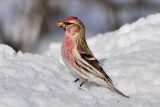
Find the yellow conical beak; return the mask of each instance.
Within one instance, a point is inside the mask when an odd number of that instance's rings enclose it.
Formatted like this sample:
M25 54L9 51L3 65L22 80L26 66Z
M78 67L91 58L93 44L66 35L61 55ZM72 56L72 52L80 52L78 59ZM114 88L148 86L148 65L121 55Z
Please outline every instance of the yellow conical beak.
M62 22L60 22L56 24L60 27L61 27L65 28L65 24Z

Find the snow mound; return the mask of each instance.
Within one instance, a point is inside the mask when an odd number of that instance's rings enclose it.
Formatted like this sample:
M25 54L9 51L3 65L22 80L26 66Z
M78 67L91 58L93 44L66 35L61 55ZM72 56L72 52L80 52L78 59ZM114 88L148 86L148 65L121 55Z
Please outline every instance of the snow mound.
M98 107L115 106L120 107L127 106L125 107L132 106L136 107L139 106L151 107L150 106L156 107L160 106L160 38L160 14L156 14L146 17L148 18L141 18L136 22L132 24L127 24L123 26L118 30L110 33L100 34L94 37L87 40L90 47L93 52L102 65L107 74L110 76L114 83L117 88L130 97L129 99L123 97L111 91L106 88L92 83L85 85L80 89L78 88L80 83L74 83L75 78L71 74L62 62L61 57L60 49L61 43L52 43L49 50L42 55L27 53L15 52L11 47L4 45L0 45L0 107L65 107L63 106L72 107L86 107L90 106L94 107Z

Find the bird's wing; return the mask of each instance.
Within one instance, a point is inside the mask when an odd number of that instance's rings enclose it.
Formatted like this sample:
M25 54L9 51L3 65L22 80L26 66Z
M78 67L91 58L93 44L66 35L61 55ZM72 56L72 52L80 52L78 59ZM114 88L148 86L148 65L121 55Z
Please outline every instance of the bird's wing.
M94 56L93 54L88 47L88 46L86 43L85 45L81 44L82 45L78 45L77 48L78 51L80 55L84 62L85 60L85 63L89 63L87 64L91 66L89 67L92 67L98 71L99 71L99 73L95 72L93 73L95 74L99 74L100 73L104 76L105 76L108 81L112 83L112 80L110 78L105 72L98 61Z

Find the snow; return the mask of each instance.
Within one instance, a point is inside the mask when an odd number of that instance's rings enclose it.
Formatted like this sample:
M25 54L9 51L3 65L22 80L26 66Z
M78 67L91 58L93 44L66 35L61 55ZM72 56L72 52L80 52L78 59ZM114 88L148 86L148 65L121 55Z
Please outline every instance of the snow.
M41 55L39 54L24 53L20 52L16 53L11 47L4 45L0 45L0 107L65 107L63 106L72 107L86 107L90 106L95 107L124 107L122 106L141 107L143 106L148 107L160 107L160 19L160 14L154 14L156 15L151 15L146 18L142 18L135 22L131 24L127 24L123 26L118 30L113 32L103 34L99 34L96 36L87 40L90 48L93 52L102 65L107 74L110 76L114 83L117 88L130 97L129 99L125 98L106 88L93 83L86 85L82 86L82 89L79 89L79 82L75 83L73 82L75 79L70 72L65 66L62 61L60 51L61 43L52 43L50 46L48 51Z

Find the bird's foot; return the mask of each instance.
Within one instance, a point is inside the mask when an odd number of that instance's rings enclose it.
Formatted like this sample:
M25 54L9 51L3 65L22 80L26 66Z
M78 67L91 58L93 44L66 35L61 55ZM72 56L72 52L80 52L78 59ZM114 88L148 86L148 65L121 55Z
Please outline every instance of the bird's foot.
M80 87L85 83L82 82L79 87Z
M80 88L83 84L87 84L88 82L88 80L84 79L82 80L84 81L80 84Z
M74 82L80 81L79 80L79 78L77 78Z

